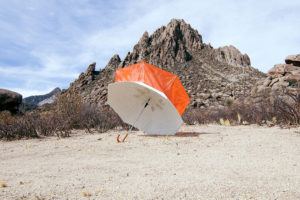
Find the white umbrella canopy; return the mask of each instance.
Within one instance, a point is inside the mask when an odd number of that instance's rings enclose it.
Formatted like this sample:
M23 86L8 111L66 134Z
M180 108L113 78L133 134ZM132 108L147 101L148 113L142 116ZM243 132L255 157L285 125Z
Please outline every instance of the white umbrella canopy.
M174 135L180 127L183 122L180 115L172 103L164 93L141 82L135 81L124 81L122 82L116 82L108 85L108 104L116 111L123 121L151 135Z

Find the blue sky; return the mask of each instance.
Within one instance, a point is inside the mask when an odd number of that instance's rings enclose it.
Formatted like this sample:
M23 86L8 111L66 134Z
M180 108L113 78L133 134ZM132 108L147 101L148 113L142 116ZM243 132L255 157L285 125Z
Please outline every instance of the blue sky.
M286 56L292 54L300 54L300 0L269 1L255 0L249 1L225 0L183 0L164 1L144 0L120 0L116 1L92 0L0 0L0 88L9 89L20 93L25 97L31 95L44 94L56 87L65 88L78 77L79 73L84 71L90 63L97 62L97 69L103 68L114 54L119 54L122 60L128 51L132 51L133 47L146 30L150 34L159 27L166 24L173 18L183 19L201 34L205 43L210 43L215 48L227 45L234 45L243 53L247 53L250 57L253 66L264 72L268 71L274 64L283 63Z

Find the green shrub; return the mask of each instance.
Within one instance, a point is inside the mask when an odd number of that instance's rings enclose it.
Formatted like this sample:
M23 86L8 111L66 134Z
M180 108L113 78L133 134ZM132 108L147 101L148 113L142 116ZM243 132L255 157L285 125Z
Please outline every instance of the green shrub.
M229 98L226 98L225 103L229 108L233 103L233 99Z
M289 86L293 87L297 86L297 80L295 79L287 79L289 80L285 80L289 83Z

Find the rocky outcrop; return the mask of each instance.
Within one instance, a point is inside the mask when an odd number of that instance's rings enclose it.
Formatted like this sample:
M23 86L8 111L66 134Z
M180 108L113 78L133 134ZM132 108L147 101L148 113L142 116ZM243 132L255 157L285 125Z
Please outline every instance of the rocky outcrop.
M95 70L96 64L97 63L93 63L89 65L85 73L81 73L78 78L73 82L71 83L69 88L66 90L62 90L62 94L69 95L72 93L74 93L78 94L82 97L83 101L90 104L94 104L100 106L104 104L105 104L106 100L107 90L107 86L108 84L113 82L114 80L114 74L116 66L118 62L114 62L117 61L119 56L115 55L110 61L111 61L105 68L98 71Z
M246 66L250 66L251 64L249 56L246 54L241 54L239 50L233 46L231 44L230 46L226 46L215 49L214 50L213 57L221 62L227 63L236 66L242 66L240 67Z
M0 89L0 111L7 110L13 113L15 113L17 112L19 107L22 102L22 95L18 93L8 90L4 89Z
M286 64L278 64L274 65L274 67L270 69L267 75L267 78L261 80L257 82L251 91L251 95L255 97L256 96L266 95L269 96L276 95L280 95L287 90L288 90L293 93L299 93L300 95L300 66L298 62L300 57L300 54L296 55L288 56L285 60Z
M287 64L292 64L292 65L300 67L300 54L296 54L298 55L291 55L287 56L287 59L286 57L285 61Z
M84 74L87 76L92 75L93 75L94 71L95 73L96 62L94 62L90 64Z
M108 69L113 70L117 69L119 65L121 62L121 60L118 54L115 54L110 60L106 66L105 65L105 69Z
M114 82L114 73L116 68L120 68L143 61L159 67L177 75L191 98L191 102L190 106L197 107L204 107L220 105L224 104L227 98L236 99L240 97L249 95L252 86L260 79L266 75L251 66L250 58L246 54L242 54L237 48L231 46L215 49L209 44L204 43L200 34L188 24L184 20L172 19L167 26L163 26L158 29L151 35L147 32L144 33L138 42L133 48L133 51L128 53L122 61L118 55L113 56L105 67L97 71L94 64L90 65L85 73L81 73L78 78L70 86L68 90L62 92L67 94L73 92L80 94L85 102L99 105L103 105L106 101L107 91L107 84Z

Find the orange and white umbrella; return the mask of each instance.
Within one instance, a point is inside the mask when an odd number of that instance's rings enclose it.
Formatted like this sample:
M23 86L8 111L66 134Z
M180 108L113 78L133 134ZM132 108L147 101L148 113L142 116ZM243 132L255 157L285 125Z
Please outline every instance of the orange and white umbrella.
M123 121L149 134L156 135L174 135L180 127L182 123L182 119L181 116L190 101L190 99L177 76L145 62L141 62L130 66L116 70L115 83L109 84L108 89L108 104L116 111Z

